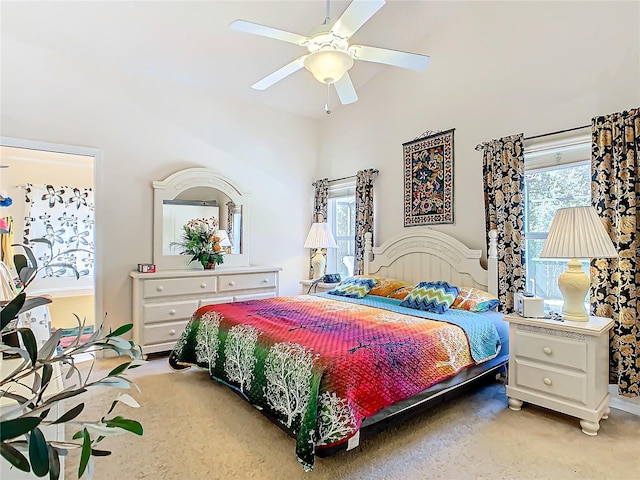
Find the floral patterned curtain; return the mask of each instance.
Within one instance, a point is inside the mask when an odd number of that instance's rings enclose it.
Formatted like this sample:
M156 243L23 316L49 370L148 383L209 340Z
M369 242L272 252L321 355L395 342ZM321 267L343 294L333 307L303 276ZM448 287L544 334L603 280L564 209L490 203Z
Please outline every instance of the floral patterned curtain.
M614 319L615 324L610 333L610 383L617 383L619 395L640 397L640 325L638 305L638 288L640 284L638 227L640 187L640 109L636 109L594 118L592 122L592 203L599 214L619 254L619 258L607 259L594 259L591 263L591 314Z
M25 211L24 244L30 246L40 267L57 255L71 249L82 249L83 251L69 253L55 258L54 263L63 263L73 265L81 276L92 276L94 272L94 202L92 189L62 186L57 188L51 185L35 186L28 183L25 187ZM70 269L62 267L44 268L39 277L55 278L76 276ZM31 241L38 238L44 238L51 242L51 249L47 244Z
M526 281L525 260L524 217L524 141L522 133L486 142L483 146L484 150L483 159L484 192L487 244L489 231L495 229L498 233L498 295L500 302L500 310L504 312L513 312L513 292L524 291Z
M315 186L313 216L312 223L322 223L327 221L328 205L328 196L329 182L328 178L324 178L311 183L314 188ZM309 278L313 278L313 270L311 266L311 259L316 252L312 249L310 252L310 257Z
M356 198L355 203L356 215L355 238L355 244L354 275L364 274L365 233L369 232L373 232L374 219L373 190L373 183L379 171L376 169L365 169L357 172L356 179Z

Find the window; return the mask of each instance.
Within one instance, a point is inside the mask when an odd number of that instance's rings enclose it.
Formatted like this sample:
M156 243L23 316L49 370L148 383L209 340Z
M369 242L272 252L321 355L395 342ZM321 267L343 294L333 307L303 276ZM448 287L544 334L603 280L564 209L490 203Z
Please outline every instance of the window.
M557 286L557 279L566 268L567 259L541 259L540 255L552 221L557 209L575 206L590 205L591 199L590 184L591 180L590 163L590 143L585 140L576 144L560 146L536 151L532 149L525 153L525 230L527 277L527 289L542 297L551 308L558 309L562 303L562 296ZM589 260L583 260L583 269L589 276Z
M344 278L353 275L353 263L355 252L355 221L356 217L355 206L355 183L352 181L347 183L330 185L328 194L327 219L337 244L338 248L327 249L327 273L338 273Z

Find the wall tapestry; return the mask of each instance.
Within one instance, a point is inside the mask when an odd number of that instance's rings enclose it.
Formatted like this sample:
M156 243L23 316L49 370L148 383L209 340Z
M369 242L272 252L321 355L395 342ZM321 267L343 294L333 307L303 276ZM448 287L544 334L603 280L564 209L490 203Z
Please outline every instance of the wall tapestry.
M404 162L404 227L412 226L454 223L453 210L453 166L454 144L454 129L419 138L403 144Z
M40 266L49 262L52 257L71 249L82 249L83 251L70 253L56 258L53 263L63 263L73 265L81 276L92 276L94 272L94 201L92 189L47 185L35 186L28 183L25 187L25 213L24 244L30 246ZM76 275L70 269L61 267L43 269L38 277L67 277ZM44 238L51 242L52 249L45 243L31 242L31 239Z

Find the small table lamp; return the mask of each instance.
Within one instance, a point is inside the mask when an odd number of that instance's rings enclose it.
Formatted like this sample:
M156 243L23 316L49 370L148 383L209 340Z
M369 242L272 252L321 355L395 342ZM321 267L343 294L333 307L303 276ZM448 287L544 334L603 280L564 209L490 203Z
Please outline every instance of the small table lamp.
M311 262L313 269L313 280L319 279L324 273L326 264L326 260L321 250L323 248L337 248L337 245L328 224L323 222L324 223L313 223L304 244L304 248L317 248L315 255L312 257Z
M229 239L228 234L226 230L218 230L218 235L220 239L219 245L223 248L226 253L230 253L232 244Z
M571 259L568 263L568 269L558 277L558 286L564 298L562 313L564 319L572 321L589 321L589 316L584 306L584 301L590 285L589 277L584 272L578 258L611 258L619 256L610 238L593 207L574 207L558 209L551 225L549 233L540 256L542 258L566 258Z

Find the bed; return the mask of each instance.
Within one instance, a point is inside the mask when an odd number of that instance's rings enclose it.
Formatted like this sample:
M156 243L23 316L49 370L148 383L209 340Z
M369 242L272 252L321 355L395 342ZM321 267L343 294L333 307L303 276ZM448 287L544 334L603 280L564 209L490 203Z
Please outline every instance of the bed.
M195 312L169 357L171 367L178 370L195 365L207 369L213 379L230 387L296 440L296 455L305 470L312 470L315 456L323 457L354 448L365 438L463 392L476 382L493 377L505 368L508 358L508 331L501 315L495 311L476 312L461 308L468 303L461 296L470 292L495 294L497 286L496 235L491 231L486 270L480 263L481 251L470 249L454 238L429 228L413 228L374 248L369 234L366 239L364 274L344 281L334 292L259 300L203 306ZM434 289L443 289L445 299L429 297L429 308L424 309L423 289ZM497 299L487 302L495 309ZM470 302L474 308L485 304Z

